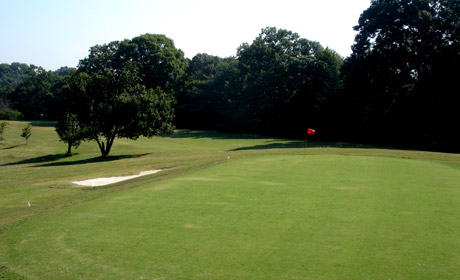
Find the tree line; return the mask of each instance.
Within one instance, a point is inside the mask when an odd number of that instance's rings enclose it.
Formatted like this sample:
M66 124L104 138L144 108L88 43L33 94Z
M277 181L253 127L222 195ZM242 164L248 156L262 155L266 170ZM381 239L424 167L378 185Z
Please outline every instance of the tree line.
M234 57L223 58L206 54L199 54L187 60L171 39L163 35L144 34L130 40L116 41L92 47L88 56L80 61L77 69L62 69L61 74L37 67L15 64L11 73L4 76L4 64L0 66L1 102L0 113L6 109L19 111L25 119L40 119L59 120L57 131L69 144L69 148L83 140L97 141L103 156L108 154L115 138L120 137L135 139L140 136L151 136L171 132L174 127L260 134L304 138L307 126L316 128L318 137L327 140L349 141L457 152L460 138L458 129L460 97L456 85L456 79L459 75L460 45L460 0L372 0L369 8L362 13L355 29L357 33L350 57L344 59L334 51L316 42L301 38L296 32L272 27L264 28L252 43L242 43Z
M47 71L41 67L22 63L14 63L10 64L0 64L0 119L7 120L15 120L19 119L34 120L57 120L56 99L64 77L68 76L75 72L76 68L62 67L55 71Z

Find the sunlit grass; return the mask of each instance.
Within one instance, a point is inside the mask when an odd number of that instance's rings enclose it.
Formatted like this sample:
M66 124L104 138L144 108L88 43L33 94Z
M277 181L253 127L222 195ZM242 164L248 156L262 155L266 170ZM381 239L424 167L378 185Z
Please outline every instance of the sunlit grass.
M59 142L51 127L34 127L27 146L21 145L20 130L24 123L14 123L0 145L0 217L4 224L0 228L0 277L35 279L457 279L460 274L460 219L460 159L459 155L359 147L346 144L311 142L305 151L302 141L183 130L172 136L134 141L118 139L109 160L100 160L95 143L84 143L74 158L63 157L66 146ZM121 175L165 167L164 172L100 188L81 188L70 184L72 180ZM27 207L27 201L32 201L32 207Z

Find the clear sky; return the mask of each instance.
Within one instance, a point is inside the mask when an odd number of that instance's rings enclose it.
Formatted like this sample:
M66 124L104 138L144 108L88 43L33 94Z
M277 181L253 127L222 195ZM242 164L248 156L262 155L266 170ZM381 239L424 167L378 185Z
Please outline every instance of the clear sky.
M164 34L174 40L176 47L182 49L187 57L191 58L199 52L224 57L236 55L237 48L244 42L251 43L259 34L262 28L272 26L296 32L303 38L320 42L323 46L333 49L345 57L350 55L355 33L353 26L357 25L360 14L371 5L369 0L190 0L29 0L0 0L0 63L19 62L41 66L48 70L55 70L62 66L76 67L79 60L87 56L89 48L97 44L102 44L117 40L129 39L145 33Z

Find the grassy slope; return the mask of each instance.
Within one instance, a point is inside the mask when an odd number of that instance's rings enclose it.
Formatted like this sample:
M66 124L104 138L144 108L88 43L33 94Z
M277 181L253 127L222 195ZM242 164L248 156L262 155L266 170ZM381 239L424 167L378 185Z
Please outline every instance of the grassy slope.
M0 158L3 163L0 173L0 203L4 220L59 204L74 203L35 217L3 225L3 234L0 239L0 264L31 279L80 279L84 278L121 279L159 278L170 279L452 279L459 277L460 225L457 217L460 209L460 172L457 155L375 149L333 148L309 149L305 155L300 142L272 139L245 137L234 139L229 135L183 131L174 137L137 140L115 142L114 161L98 162L94 143L81 147L79 156L69 159L58 156L66 147L57 143L49 128L35 128L28 147L8 142L0 145ZM165 175L154 175L106 188L91 190L74 187L67 182L74 179L129 173L168 166L166 174L172 178L160 180ZM216 162L224 163L188 174L177 175L183 171ZM33 142L34 136L41 141L50 141L43 149ZM33 208L23 207L32 196ZM41 154L31 159L30 152Z
M76 150L77 155L69 158L65 157L66 145L58 140L57 135L52 127L33 127L29 145L25 146L25 141L19 136L21 129L26 124L19 122L11 122L5 132L5 140L0 142L0 224L29 215L35 214L50 208L92 198L158 178L172 175L226 160L227 156L236 156L250 154L254 151L231 151L243 147L250 147L274 140L255 137L244 137L229 142L226 135L222 134L181 131L170 137L156 137L152 139L142 138L136 141L121 139L116 140L110 157L106 160L100 159L97 143L84 143ZM149 169L167 169L167 171L107 188L92 189L79 187L71 184L71 181L102 177L136 174ZM27 202L31 202L33 207L27 208ZM300 145L301 143L293 142L292 145ZM280 143L290 143L290 141L280 141Z

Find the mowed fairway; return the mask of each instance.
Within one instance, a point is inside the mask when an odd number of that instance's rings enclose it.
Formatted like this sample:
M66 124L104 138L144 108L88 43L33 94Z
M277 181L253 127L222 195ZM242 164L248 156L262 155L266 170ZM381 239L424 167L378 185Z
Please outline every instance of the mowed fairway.
M117 139L112 155L106 160L99 159L95 143L84 143L71 158L64 157L65 145L59 142L53 128L46 123L33 127L29 146L18 136L24 122L11 123L0 146L0 279L459 279L460 273L460 155L357 147L350 145L312 142L306 150L302 141L183 130L169 137L142 138L137 141ZM101 177L133 174L150 169L165 169L159 173L103 187L91 188L74 186L71 181Z
M77 204L57 209L16 222L0 236L0 264L26 279L458 279L460 275L460 170L457 163L365 155L341 155L330 152L311 154L295 153L290 154L276 153L261 153L227 161L191 172L125 189Z

